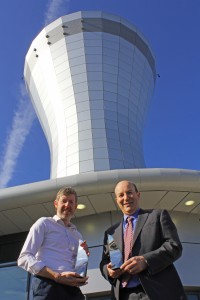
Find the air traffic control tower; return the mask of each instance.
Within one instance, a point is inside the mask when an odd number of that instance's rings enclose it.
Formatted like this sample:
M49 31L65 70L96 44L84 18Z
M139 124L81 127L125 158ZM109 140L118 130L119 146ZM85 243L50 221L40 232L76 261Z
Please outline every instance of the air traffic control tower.
M94 172L110 170L144 168L145 164L143 154L142 138L145 118L154 87L156 75L155 61L148 43L134 26L122 18L102 12L90 11L84 11L63 16L44 28L33 41L26 56L25 65L25 81L33 103L49 145L51 156L51 178L59 178L87 172Z

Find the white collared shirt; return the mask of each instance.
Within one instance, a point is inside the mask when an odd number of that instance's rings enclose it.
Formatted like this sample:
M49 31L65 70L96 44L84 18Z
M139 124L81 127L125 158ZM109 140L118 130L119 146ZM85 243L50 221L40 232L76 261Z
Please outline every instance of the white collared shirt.
M27 271L33 274L37 274L42 268L46 266L57 272L74 271L74 270L79 242L82 238L81 234L77 231L76 226L71 223L66 227L64 223L56 214L54 217L43 217L39 219L32 225L19 257L18 260L18 265Z

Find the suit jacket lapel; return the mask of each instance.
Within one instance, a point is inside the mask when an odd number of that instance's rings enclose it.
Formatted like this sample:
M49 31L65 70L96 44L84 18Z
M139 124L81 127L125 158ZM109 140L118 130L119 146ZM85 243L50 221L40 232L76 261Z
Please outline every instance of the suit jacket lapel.
M148 212L146 212L141 209L140 210L137 221L136 226L134 229L133 246L145 223L148 217ZM117 246L121 252L122 254L124 251L123 233L123 219L122 222L121 221L118 227L117 226L113 234L113 237Z
M123 246L124 248L123 243L123 225L122 227L123 222L121 222L117 228L116 228L114 233L113 235L114 241L115 239L116 244L121 252L122 254L123 252Z
M141 208L140 210L137 221L136 226L134 229L134 231L133 244L134 244L137 238L140 233L140 232L146 221L148 216L148 213L145 213Z

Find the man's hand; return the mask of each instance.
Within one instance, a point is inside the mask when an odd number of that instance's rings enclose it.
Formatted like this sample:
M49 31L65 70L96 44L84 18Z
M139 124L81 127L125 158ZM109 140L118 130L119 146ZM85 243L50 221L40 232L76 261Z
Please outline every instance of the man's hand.
M82 246L85 251L88 257L90 254L87 243L85 242L87 241L84 241L80 244L81 248Z
M137 274L143 271L147 268L147 263L144 257L142 256L134 256L136 257L132 257L126 261L123 265L122 264L120 268L122 272L122 273L127 272L131 275Z
M41 271L37 273L37 275L54 280L55 281L58 283L66 285L74 286L79 287L87 284L88 277L81 277L78 273L74 272L63 272L61 273L55 272L51 269L45 266L45 267L40 270Z
M113 278L117 278L121 276L122 272L121 269L117 269L113 270L112 267L111 263L110 262L107 266L107 270L109 277Z
M57 277L57 281L58 283L66 285L79 287L87 284L88 277L81 277L78 273L72 272L62 272L58 278Z

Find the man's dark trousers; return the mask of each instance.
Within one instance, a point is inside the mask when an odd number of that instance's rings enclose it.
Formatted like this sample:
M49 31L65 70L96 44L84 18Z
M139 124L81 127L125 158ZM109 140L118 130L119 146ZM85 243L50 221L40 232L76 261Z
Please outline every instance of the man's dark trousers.
M84 300L85 298L80 289L76 287L68 286L57 283L50 279L45 278L37 276L33 278L32 286L33 300L69 300L67 299L72 300L70 299L77 300Z

